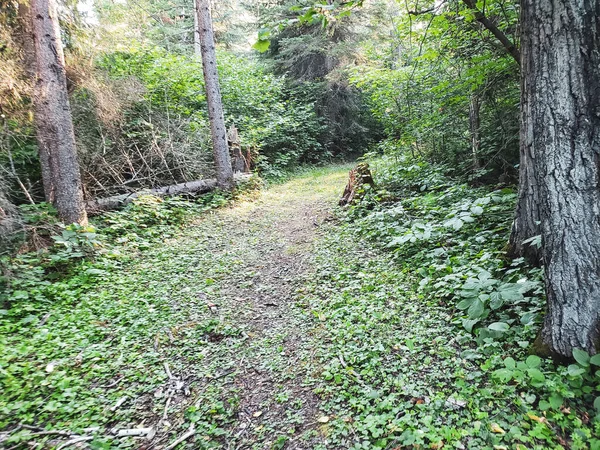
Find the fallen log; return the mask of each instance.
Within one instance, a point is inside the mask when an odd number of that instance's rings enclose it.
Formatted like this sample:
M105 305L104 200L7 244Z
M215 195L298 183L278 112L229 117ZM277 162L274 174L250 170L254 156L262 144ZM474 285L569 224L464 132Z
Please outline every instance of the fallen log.
M167 186L149 189L145 189L131 193L104 198L90 200L86 202L86 209L89 215L99 214L104 211L114 210L122 207L130 203L138 197L146 195L153 195L159 197L171 196L189 194L201 194L209 192L217 188L217 179L207 179L205 180L199 180ZM234 178L237 185L250 179L251 174L245 173L235 173Z

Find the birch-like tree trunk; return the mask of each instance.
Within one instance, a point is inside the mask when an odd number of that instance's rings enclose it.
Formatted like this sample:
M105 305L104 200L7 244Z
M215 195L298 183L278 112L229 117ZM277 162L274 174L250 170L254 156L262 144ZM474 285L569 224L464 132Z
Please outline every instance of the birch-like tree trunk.
M201 55L200 32L198 24L197 1L198 0L193 0L194 14L194 54L197 55Z
M46 198L51 199L57 210L61 220L66 223L87 224L87 217L84 205L80 173L77 157L70 105L68 97L64 59L56 8L54 0L31 0L30 4L36 65L36 77L34 97L35 121L43 172L49 168L51 183L44 181L44 188L50 186L51 192L46 192Z
M542 237L542 258L545 268L548 308L540 338L543 345L556 355L570 358L574 348L582 348L593 354L600 350L600 93L600 2L593 0L523 0L522 6L522 154L525 158L521 182L523 191L521 208L539 205L539 210L520 211L532 220L538 215Z
M470 95L469 112L469 120L471 139L471 145L473 165L473 170L476 171L481 168L479 160L479 156L481 144L480 127L480 97L474 93Z
M227 190L232 190L234 186L233 174L228 146L217 67L215 50L214 35L210 10L210 0L196 0L196 10L201 47L202 61L210 124L217 183L220 188Z

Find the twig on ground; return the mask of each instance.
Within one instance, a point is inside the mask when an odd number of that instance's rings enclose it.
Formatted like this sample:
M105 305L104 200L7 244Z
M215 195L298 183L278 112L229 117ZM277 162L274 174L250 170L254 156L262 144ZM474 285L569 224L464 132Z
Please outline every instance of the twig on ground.
M61 450L62 449L78 443L81 442L85 442L93 440L95 438L92 436L79 436L65 442L59 446L58 445L57 450Z
M124 397L119 398L114 406L110 408L110 411L114 412L115 411L126 401L128 397L126 396L122 396Z
M185 433L171 444L163 449L164 450L171 450L175 448L175 447L189 438L195 434L195 426L192 424L187 432Z
M116 386L118 384L123 380L123 377L118 377L114 382L110 383L107 385L100 386L100 388L105 389L111 388Z
M172 373L171 373L167 362L164 362L163 365L166 373L170 381L173 377Z
M112 430L112 433L117 437L123 437L142 436L148 439L152 439L155 434L155 429L151 427L149 428L134 428L130 429Z
M169 396L166 401L164 410L162 418L162 420L166 420L168 417L168 408L170 404L172 398L173 397Z

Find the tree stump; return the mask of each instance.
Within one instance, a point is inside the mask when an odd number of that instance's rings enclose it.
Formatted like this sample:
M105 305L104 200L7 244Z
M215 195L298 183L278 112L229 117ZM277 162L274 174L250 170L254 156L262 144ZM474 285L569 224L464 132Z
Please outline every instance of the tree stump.
M242 154L240 138L239 137L237 128L233 124L228 131L228 143L231 157L232 169L234 173L247 173L250 171L249 162L247 158Z
M365 190L364 186L369 185L372 189L375 185L368 163L359 163L356 167L349 172L349 180L346 186L342 197L339 202L340 207L352 204L359 200L364 196Z

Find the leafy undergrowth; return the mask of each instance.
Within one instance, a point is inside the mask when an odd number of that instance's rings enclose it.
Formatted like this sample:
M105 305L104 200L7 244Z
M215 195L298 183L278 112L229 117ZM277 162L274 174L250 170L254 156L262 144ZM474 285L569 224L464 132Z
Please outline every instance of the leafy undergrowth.
M205 377L215 376L223 367L205 363L207 348L224 339L234 347L240 344L240 330L226 320L217 320L207 309L208 297L214 295L214 280L230 260L215 265L210 252L175 255L182 237L194 229L194 218L209 216L212 209L232 203L229 196L217 192L191 201L177 198L161 199L151 196L141 197L122 211L104 214L88 227L73 225L66 227L57 224L51 211L43 207L26 212L32 227L33 241L44 244L36 251L30 250L2 260L4 288L0 294L0 431L0 445L4 448L29 448L32 444L51 448L70 439L91 436L91 448L114 448L119 445L138 446L131 438L114 439L118 430L153 426L156 416L163 417L170 405L189 397L190 383L185 380L194 377L196 366ZM222 402L218 386L206 385L202 406L187 405L172 422L180 422L184 415L198 417L196 429L205 436L218 436L220 424L232 406ZM165 417L162 427L164 441L175 430ZM238 200L253 196L251 186L237 193ZM201 243L208 242L211 229L195 237ZM194 284L178 289L180 282L194 279ZM205 313L197 316L194 307Z
M36 253L29 252L11 260L3 302L5 306L0 324L0 431L0 446L8 448L60 448L70 442L91 448L165 448L186 436L177 448L282 448L296 436L311 449L323 439L314 428L319 416L318 398L303 381L314 364L308 334L312 320L294 305L293 293L300 276L309 267L310 246L345 182L346 169L332 168L310 171L249 201L238 199L229 208L211 209L228 201L218 195L196 205L174 199L161 202L153 198L144 198L124 211L100 218L95 229L68 228L56 239L56 246Z
M344 214L344 225L332 231L325 244L318 247L316 277L304 289L304 299L320 324L323 343L317 352L324 368L317 380L327 382L317 388L332 419L326 426L332 448L462 448L485 449L600 448L599 392L600 358L581 351L574 353L577 363L563 368L529 353L540 326L543 307L542 271L527 266L522 260L508 261L504 254L516 196L511 188L475 188L456 183L444 176L443 170L423 163L383 159L375 163L375 180L380 190L366 191L364 201Z
M443 169L406 160L375 162L377 190L367 190L360 204L331 216L346 179L346 168L315 169L267 190L252 201L231 202L218 194L196 203L144 198L123 212L103 216L92 228L69 227L53 238L54 246L5 260L0 325L0 446L8 448L61 448L69 443L92 448L166 448L180 440L176 448L321 449L429 448L516 449L552 448L599 449L598 358L576 351L574 364L563 368L529 353L543 313L542 273L520 261L509 261L503 255L516 195L510 188L472 188L445 177ZM49 240L51 233L42 230L38 240ZM213 212L215 205L232 205Z

